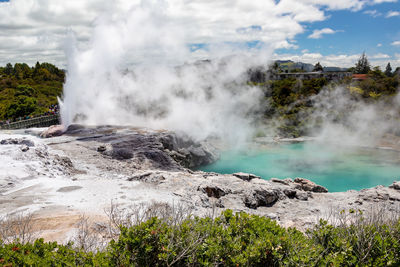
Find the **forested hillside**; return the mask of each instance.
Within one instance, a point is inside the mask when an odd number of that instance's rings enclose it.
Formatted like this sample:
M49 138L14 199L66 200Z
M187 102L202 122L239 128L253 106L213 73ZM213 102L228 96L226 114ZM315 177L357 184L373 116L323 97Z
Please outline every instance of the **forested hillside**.
M270 77L279 77L280 73L289 73L283 69L275 62L266 71L261 68L249 72L250 84L260 87L264 94L264 120L266 124L274 122L280 136L295 137L316 133L323 119L319 120L318 115L322 113L321 106L328 102L332 103L330 114L333 121L343 120L356 106L363 106L380 105L383 114L388 108L386 119L394 119L388 117L396 117L400 110L393 112L397 108L396 99L400 84L400 67L393 72L389 62L384 72L378 67L371 67L364 53L355 67L348 70L350 76L340 79L328 80L329 72L324 72L322 67L318 62L312 71L321 73L321 78L313 78L312 74L301 79L288 77L283 79L270 79ZM332 101L340 99L341 105L334 105ZM340 91L341 95L335 100L335 95ZM290 73L295 73L300 70L294 69Z
M35 66L31 67L24 63L16 63L14 66L9 63L4 67L0 67L0 121L7 120L15 120L21 118L26 118L43 114L49 111L49 108L57 104L57 96L61 96L65 73L64 71L49 63L41 63L37 62Z

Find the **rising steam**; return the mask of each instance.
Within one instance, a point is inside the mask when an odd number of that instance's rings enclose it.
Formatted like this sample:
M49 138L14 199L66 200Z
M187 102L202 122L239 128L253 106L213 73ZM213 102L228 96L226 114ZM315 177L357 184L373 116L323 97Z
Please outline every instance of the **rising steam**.
M323 122L317 135L319 139L346 146L366 146L373 147L378 146L381 140L388 134L398 135L399 131L399 123L398 119L399 109L399 104L396 97L388 98L384 98L380 100L371 100L367 102L360 99L351 94L347 88L338 86L330 90L326 89L316 96L314 100L317 105L313 114L314 124L318 119Z
M115 19L109 16L98 19L90 44L86 47L77 48L72 32L67 42L68 71L61 105L62 123L67 126L73 123L92 125L104 124L142 126L157 129L166 129L183 132L199 140L212 136L217 136L225 139L238 140L246 139L251 133L254 112L258 110L261 97L260 89L247 85L246 72L251 65L267 62L266 50L257 49L257 57L248 54L239 53L238 47L221 44L217 50L211 46L207 47L207 54L217 56L210 60L198 60L192 56L197 53L188 44L183 25L180 29L160 9L143 6L129 11L123 19Z
M261 45L254 48L236 43L223 42L212 44L200 44L193 40L182 22L177 22L166 13L164 7L157 0L154 5L144 4L133 8L124 15L117 18L111 15L101 17L97 20L90 43L83 47L78 47L73 34L69 35L66 48L68 63L67 77L61 107L62 122L65 127L73 123L80 123L88 125L129 125L183 132L200 141L213 135L235 143L243 141L251 137L255 128L264 128L269 135L277 135L276 126L282 123L279 119L269 121L266 125L255 127L256 114L262 114L262 105L266 105L261 89L248 85L247 70L254 66L266 66L272 50ZM302 114L307 120L310 135L318 136L321 140L348 145L374 145L387 132L400 132L396 127L398 115L398 101L394 101L388 106L387 102L366 103L355 99L346 88L337 87L333 90L331 86L310 99L314 104L312 113Z

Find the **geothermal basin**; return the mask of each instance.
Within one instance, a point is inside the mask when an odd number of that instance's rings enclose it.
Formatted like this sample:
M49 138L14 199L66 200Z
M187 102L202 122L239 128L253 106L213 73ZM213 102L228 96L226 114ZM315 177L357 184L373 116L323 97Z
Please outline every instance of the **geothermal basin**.
M213 172L227 174L238 172L246 172L256 174L264 179L277 178L283 179L289 177L293 178L298 177L306 178L316 183L325 187L331 192L343 192L349 190L359 190L380 185L389 186L393 181L397 180L400 173L400 152L388 149L368 148L345 146L329 145L329 144L314 141L308 142L270 144L261 148L253 148L244 150L235 150L225 151L221 153L220 160L210 165L199 168L203 171Z

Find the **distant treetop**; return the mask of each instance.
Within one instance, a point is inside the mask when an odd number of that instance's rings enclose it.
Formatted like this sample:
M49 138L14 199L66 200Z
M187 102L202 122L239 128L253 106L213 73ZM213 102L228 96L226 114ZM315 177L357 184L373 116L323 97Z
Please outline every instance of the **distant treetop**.
M354 71L354 73L359 74L367 74L371 69L371 67L366 55L365 52L363 52L355 66Z
M319 61L317 64L316 62L316 66L315 64L313 71L321 71L322 73L323 69L323 68L321 64L320 63Z

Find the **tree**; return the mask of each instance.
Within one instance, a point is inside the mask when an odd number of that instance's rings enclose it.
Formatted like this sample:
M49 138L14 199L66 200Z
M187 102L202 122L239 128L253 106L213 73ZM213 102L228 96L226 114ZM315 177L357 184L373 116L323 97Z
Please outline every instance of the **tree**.
M279 66L278 62L275 61L271 68L273 72L277 73L281 72L280 66Z
M30 67L25 63L15 63L14 67L13 74L17 79L23 79L30 78L31 76L32 71Z
M390 64L390 61L387 65L384 73L387 77L391 77L392 75L392 68Z
M323 70L323 68L321 64L319 63L321 62L319 62L315 64L313 71L318 71L322 72Z
M360 74L367 74L371 69L370 64L364 51L363 53L359 59L355 66L355 73Z
M381 70L379 66L377 66L373 68L369 73L370 77L375 80L385 79L385 75Z
M12 65L11 63L7 63L4 70L4 73L8 75L11 75L13 71L14 70Z
M400 79L400 67L397 67L393 73L394 76L398 76Z

